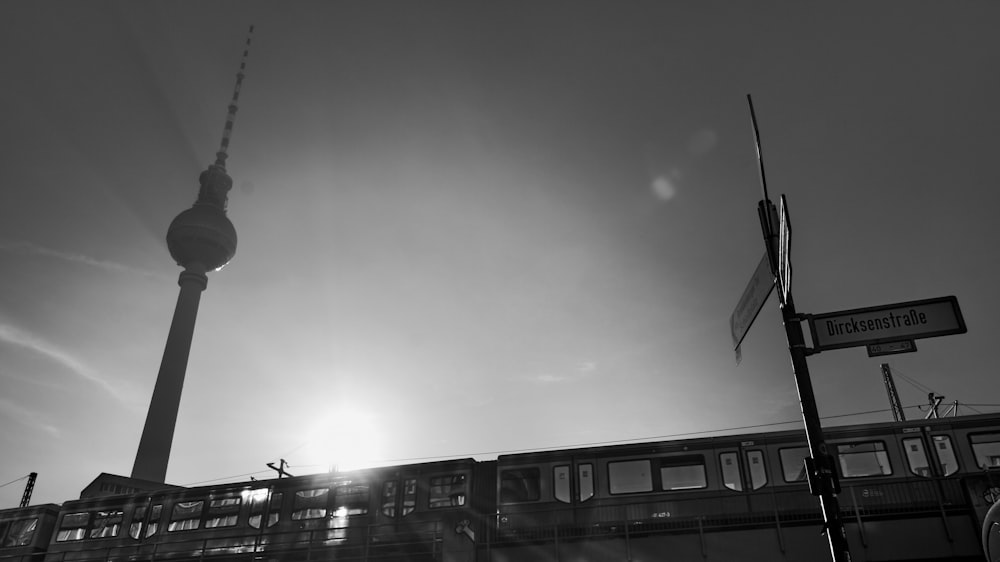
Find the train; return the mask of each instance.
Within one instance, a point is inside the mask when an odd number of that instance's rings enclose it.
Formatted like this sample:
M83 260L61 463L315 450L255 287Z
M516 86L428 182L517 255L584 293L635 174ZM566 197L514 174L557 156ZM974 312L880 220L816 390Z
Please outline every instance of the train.
M207 486L126 493L0 511L0 562L152 562L157 561L268 562L356 561L361 562L496 562L811 561L831 559L819 504L806 483L804 461L808 454L803 430L787 430L499 455L495 460L460 459ZM1000 413L947 418L825 427L825 439L836 465L840 486L838 498L853 562L1000 561Z

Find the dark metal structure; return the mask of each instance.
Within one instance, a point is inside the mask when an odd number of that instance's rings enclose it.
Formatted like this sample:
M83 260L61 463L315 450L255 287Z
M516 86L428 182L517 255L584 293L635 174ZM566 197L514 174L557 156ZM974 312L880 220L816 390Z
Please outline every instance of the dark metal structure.
M901 405L900 401L892 375L889 364L883 363L881 367L883 378L893 415L895 421L905 421L905 414Z

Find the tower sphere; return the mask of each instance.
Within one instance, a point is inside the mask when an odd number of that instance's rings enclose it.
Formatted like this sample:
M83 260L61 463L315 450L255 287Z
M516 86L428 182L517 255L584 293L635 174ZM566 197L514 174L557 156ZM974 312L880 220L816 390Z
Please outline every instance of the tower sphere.
M230 261L235 254L237 243L237 235L234 227L223 211L211 205L197 203L190 208L180 213L170 224L167 234L167 244L171 255L179 265L188 269L201 269L206 272L220 269Z

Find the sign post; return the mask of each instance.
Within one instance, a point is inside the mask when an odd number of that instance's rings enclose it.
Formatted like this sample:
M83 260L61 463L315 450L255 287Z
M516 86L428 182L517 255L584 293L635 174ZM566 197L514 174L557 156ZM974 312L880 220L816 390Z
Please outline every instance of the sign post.
M836 494L840 492L832 457L824 440L806 358L813 351L807 348L801 324L803 317L796 313L791 291L790 237L791 233L787 204L783 195L781 199L781 217L775 221L774 206L768 197L758 129L751 98L747 96L754 131L763 196L759 206L759 214L765 246L771 267L772 279L776 278L779 287L780 307L793 369L794 378L798 392L810 457L804 461L811 494L819 497L827 537L833 562L851 562L851 556Z
M851 558L837 496L840 490L833 459L824 440L817 406L806 359L814 351L806 347L804 333L801 324L802 317L796 313L792 295L789 290L780 306L796 385L798 393L810 456L806 461L806 472L811 493L819 498L824 520L825 529L830 545L832 560L836 562L850 562Z

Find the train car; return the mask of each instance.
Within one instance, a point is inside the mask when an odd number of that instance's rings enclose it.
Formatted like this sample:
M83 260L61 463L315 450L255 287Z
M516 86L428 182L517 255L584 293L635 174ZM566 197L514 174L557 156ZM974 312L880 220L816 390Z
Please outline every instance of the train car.
M183 489L144 494L66 501L61 511L45 558L46 562L126 562L161 560L278 560L285 561L329 559L352 560L471 562L475 556L475 531L484 528L484 520L473 508L475 460L458 460Z
M60 509L58 505L52 504L43 504L21 508L0 510L0 562L40 562L49 542L50 537Z
M816 560L830 557L817 498L809 494L803 463L808 454L803 431L777 432L500 456L497 463L497 514L490 549L491 562L559 560L609 561L614 560L660 560L669 551L671 560ZM827 445L836 462L841 488L838 498L854 561L983 560L980 529L987 511L1000 494L1000 438L1000 415L980 416L852 426L825 429Z

